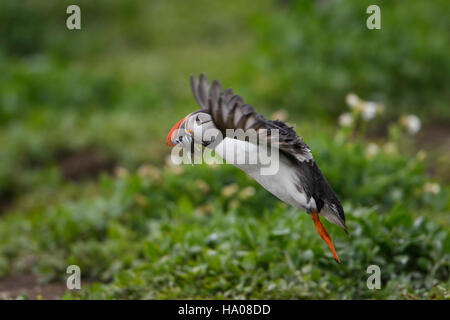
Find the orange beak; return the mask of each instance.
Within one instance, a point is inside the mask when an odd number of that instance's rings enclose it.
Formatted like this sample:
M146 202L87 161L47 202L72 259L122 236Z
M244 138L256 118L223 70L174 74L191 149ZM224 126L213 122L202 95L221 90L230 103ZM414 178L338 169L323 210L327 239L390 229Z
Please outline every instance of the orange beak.
M180 129L179 128L184 120L187 118L185 117L175 124L169 132L166 141L167 145L171 147L175 146L175 145L172 141L172 136L174 131L178 129Z
M321 222L318 213L313 213L312 216L315 226L318 232L322 239L326 242L330 249L336 261L340 264L340 261L337 255L330 236L324 226Z

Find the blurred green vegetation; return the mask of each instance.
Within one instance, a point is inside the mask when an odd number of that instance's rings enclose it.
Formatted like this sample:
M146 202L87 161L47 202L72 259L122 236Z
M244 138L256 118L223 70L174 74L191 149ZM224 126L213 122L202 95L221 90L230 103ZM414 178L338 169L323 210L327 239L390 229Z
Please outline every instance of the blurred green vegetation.
M372 1L303 1L144 1L80 1L82 30L70 31L65 27L66 7L74 1L3 1L0 12L0 235L0 279L34 272L43 283L64 280L67 264L79 264L84 279L95 283L79 293L66 293L65 298L379 298L449 298L450 225L448 128L450 123L449 57L450 6L447 1L381 1L382 30L367 31L365 10ZM202 166L176 168L166 165L165 135L174 123L197 107L189 89L188 76L202 72L232 88L268 117L280 108L288 112L288 120L311 147L317 162L344 203L351 236L347 237L337 228L329 227L343 264L337 266L306 215L285 206L235 168L227 165L214 168ZM344 99L349 92L385 105L385 112L361 127L337 128L337 117L348 110ZM414 112L422 119L423 130L415 137L399 132L398 116ZM375 263L382 269L382 290L368 291L366 268ZM380 146L377 153L367 152L373 142Z

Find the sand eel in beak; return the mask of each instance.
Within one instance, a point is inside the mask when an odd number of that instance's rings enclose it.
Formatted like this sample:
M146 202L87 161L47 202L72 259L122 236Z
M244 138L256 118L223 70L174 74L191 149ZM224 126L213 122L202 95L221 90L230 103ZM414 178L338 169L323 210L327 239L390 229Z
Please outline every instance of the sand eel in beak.
M222 90L221 84L215 79L211 85L202 73L198 80L191 75L191 88L194 96L201 109L190 114L181 120L171 129L167 138L167 145L172 146L179 144L196 144L212 149L226 161L243 170L253 178L262 186L282 201L309 214L321 238L326 242L336 261L340 263L331 238L320 219L322 217L347 231L344 212L341 203L319 168L312 155L309 147L296 133L293 128L278 120L267 120L259 114L238 95L234 94L233 89ZM259 139L256 144L238 136L227 136L227 129L242 130L246 132L253 129L259 134L266 134L272 130L278 130L277 141L269 139L270 148L276 148L280 155L275 159L278 170L273 174L261 174L262 163L250 164L233 163L235 150L242 153L251 154L259 144ZM193 134L199 129L210 134L200 135Z

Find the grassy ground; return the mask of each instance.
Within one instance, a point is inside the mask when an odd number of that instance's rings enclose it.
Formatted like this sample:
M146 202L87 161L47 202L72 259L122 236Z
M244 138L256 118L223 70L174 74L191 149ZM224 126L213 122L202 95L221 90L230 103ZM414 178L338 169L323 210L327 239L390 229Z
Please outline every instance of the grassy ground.
M365 30L366 1L279 1L214 3L210 1L176 2L137 1L79 1L82 12L82 31L68 31L65 26L67 2L5 1L0 14L0 169L0 295L9 298L131 298L391 298L449 298L450 226L448 128L450 121L448 80L449 76L447 2L416 2L405 7L399 1L382 2L382 32ZM267 116L282 109L313 150L314 156L344 204L351 237L327 224L343 263L337 266L307 215L284 205L232 166L172 166L166 162L165 136L173 124L196 107L189 89L188 74L204 72L234 89ZM386 111L367 123L363 121L345 129L337 126L338 115L349 110L344 98L350 92L384 104ZM65 292L66 267L72 263L81 267L83 291ZM397 117L413 112L422 118L422 130L413 137L404 132ZM382 271L382 290L368 290L366 268L375 263Z

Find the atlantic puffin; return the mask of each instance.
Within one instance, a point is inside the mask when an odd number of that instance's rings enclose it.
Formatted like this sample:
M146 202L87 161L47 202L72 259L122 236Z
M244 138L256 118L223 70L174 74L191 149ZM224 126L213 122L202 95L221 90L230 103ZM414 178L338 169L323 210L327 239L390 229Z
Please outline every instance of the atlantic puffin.
M322 173L312 155L310 148L296 133L294 128L279 120L268 120L263 116L255 111L253 107L245 103L242 97L234 93L231 88L224 91L219 81L215 80L210 84L205 75L201 74L198 79L191 75L190 80L192 92L201 109L187 115L173 126L167 137L167 145L172 146L180 145L184 148L194 150L194 145L211 149L226 161L231 163L247 173L263 187L282 201L310 215L321 238L325 241L332 253L336 262L340 263L331 238L320 219L322 217L344 229L347 234L344 211L340 201ZM252 130L269 135L269 146L279 151L277 166L278 170L273 174L261 174L261 163L247 164L234 164L227 150L235 150L242 153L248 153L255 152L259 139L256 143L245 138L227 135L230 129L247 131ZM277 129L277 142L270 140L270 132ZM201 135L194 134L200 129Z

